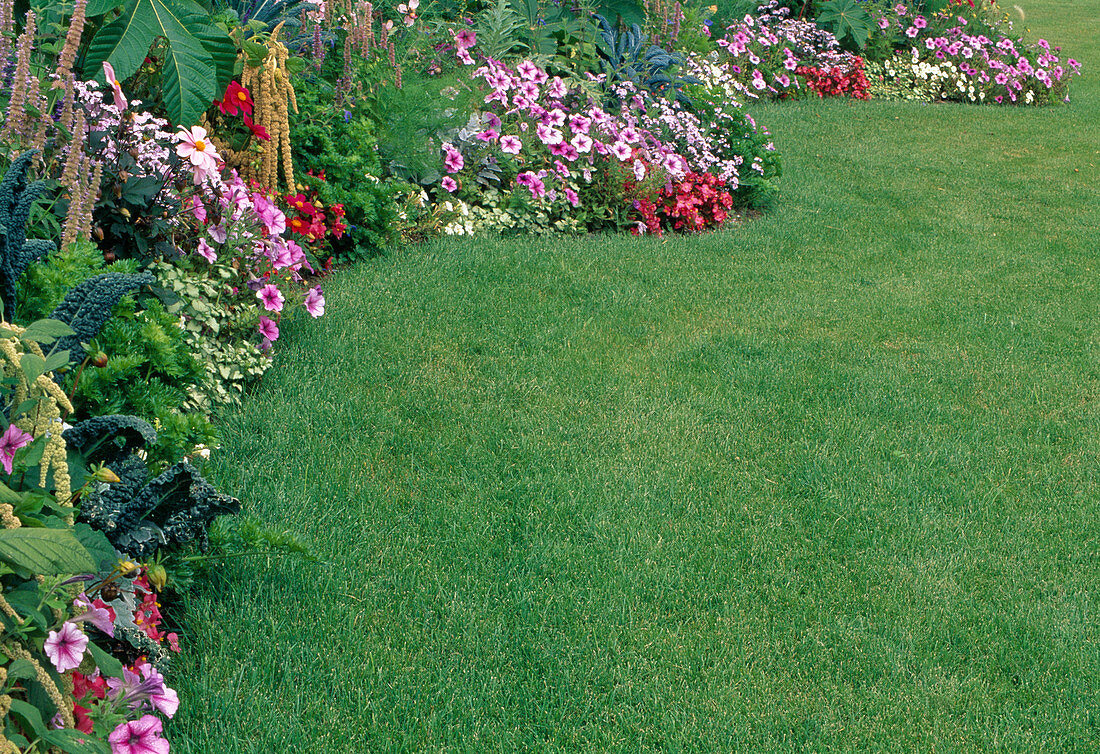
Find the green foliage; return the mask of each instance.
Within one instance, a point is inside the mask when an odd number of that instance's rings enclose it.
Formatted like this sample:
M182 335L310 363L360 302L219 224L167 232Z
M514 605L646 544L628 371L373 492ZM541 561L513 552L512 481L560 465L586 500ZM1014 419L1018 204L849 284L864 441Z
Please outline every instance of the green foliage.
M180 324L179 317L169 313L160 301L152 297L143 297L140 311L132 298L128 297L115 307L114 315L92 343L92 351L102 351L109 356L105 367L86 366L76 384L77 409L81 417L121 414L138 416L152 423L158 431L158 442L148 448L150 466L161 469L191 453L197 445L212 446L217 443L217 433L204 411L185 410L206 378L207 369L192 352L190 342Z
M84 239L56 252L30 266L22 277L17 294L17 309L20 321L32 321L46 317L64 298L67 292L85 280L104 271L106 267L101 250L92 241ZM111 266L112 272L134 273L137 269L136 260L120 260Z
M187 125L197 123L202 114L224 90L232 76L237 54L237 47L226 33L210 23L208 12L191 0L129 0L118 17L100 28L90 42L84 64L85 76L103 81L102 62L110 62L121 81L137 73L155 41L162 40L161 55L163 59L161 98L173 123Z
M73 360L80 360L84 353L83 343L92 340L112 315L112 309L124 295L154 282L153 276L147 273L130 274L104 273L85 280L68 292L63 300L51 313L50 318L67 324L75 331L74 335L63 338L58 342L58 347L69 350Z
M109 485L99 485L87 491L82 500L80 518L94 528L104 532L116 549L138 558L148 558L163 548L172 548L194 542L204 546L209 525L217 515L239 512L239 501L214 489L188 461L177 463L150 480L145 464L135 455L115 465L113 469L122 480Z
M96 570L96 563L70 530L22 527L18 529L0 529L0 560L10 567L36 574L51 575L90 572Z
M47 181L29 181L27 175L31 162L38 152L26 151L12 162L0 184L0 300L3 310L1 319L13 320L16 314L17 282L32 261L56 248L52 241L26 239L26 232L33 205L48 188Z
M654 94L664 96L669 99L687 101L681 91L684 84L699 83L692 77L677 77L676 70L684 61L683 56L649 43L648 38L637 23L628 30L618 35L606 18L596 15L594 19L599 28L597 47L601 60L602 71L606 74L608 83L629 82Z
M150 266L161 288L157 292L170 314L181 319L187 342L193 353L205 365L206 375L190 397L195 405L205 409L220 404L240 404L246 389L260 378L270 365L270 359L248 337L254 333L258 315L256 304L226 301L225 288L233 278L232 271L218 267L211 267L209 272L192 271L163 261Z
M864 5L856 0L826 0L818 6L816 21L821 26L834 34L841 43L856 49L863 49L875 28L874 21Z
M304 87L299 95L299 114L293 116L291 134L300 183L314 189L326 207L342 203L348 228L342 239L327 238L337 259L351 261L377 253L397 240L401 224L401 200L413 187L401 180L378 180L383 171L375 134L375 123L365 108L349 102L347 110L335 109L325 103L326 94L318 81Z

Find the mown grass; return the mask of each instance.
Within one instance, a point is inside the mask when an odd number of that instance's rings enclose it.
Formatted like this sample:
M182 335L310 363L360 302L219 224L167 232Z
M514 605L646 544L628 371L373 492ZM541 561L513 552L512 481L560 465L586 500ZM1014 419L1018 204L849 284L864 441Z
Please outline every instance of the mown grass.
M1100 472L1100 294L1100 2L1022 1L1032 26L1086 64L1071 106L1044 110L825 101L755 108L788 157L782 202L766 217L718 235L667 240L619 238L444 242L394 253L332 279L326 319L290 325L275 369L246 409L224 417L226 441L214 477L259 518L299 533L326 562L230 562L187 606L187 656L178 676L184 707L171 728L174 752L556 751L1093 750L1100 748Z

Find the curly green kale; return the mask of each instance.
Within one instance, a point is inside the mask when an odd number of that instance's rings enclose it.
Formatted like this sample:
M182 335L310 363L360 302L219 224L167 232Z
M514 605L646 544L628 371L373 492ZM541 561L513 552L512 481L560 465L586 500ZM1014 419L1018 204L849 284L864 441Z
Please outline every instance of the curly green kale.
M122 481L111 484L102 484L84 495L81 505L80 519L104 533L115 548L136 558L148 558L160 549L196 542L204 549L207 544L207 529L217 515L240 512L239 501L214 489L188 461L176 464L151 481L147 480L147 470L143 461L134 454L123 461L112 466Z
M155 278L150 273L132 274L105 273L88 279L73 288L51 314L50 318L65 322L75 331L75 335L62 338L57 341L57 349L69 349L71 362L79 362L84 356L83 342L91 341L112 315L113 308L124 295L154 282Z
M10 321L14 317L17 293L17 282L32 261L57 248L51 240L27 240L26 229L34 203L49 186L45 181L29 181L27 175L30 164L37 151L33 150L24 153L14 160L0 184L0 301L2 301L4 317Z
M81 422L63 432L63 437L69 449L79 453L87 463L104 463L111 466L121 463L138 449L143 449L157 443L157 435L153 427L147 422L135 416L125 415L109 415L94 417Z

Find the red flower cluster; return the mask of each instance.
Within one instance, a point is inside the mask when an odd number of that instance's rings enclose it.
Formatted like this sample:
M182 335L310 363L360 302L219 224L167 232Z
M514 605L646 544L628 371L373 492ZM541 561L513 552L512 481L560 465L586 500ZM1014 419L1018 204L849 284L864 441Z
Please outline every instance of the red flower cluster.
M285 195L285 200L288 206L287 215L287 227L294 232L304 236L311 242L318 242L330 233L337 239L341 238L348 227L343 220L345 212L342 204L330 205L328 211L332 217L330 222L315 190L310 190L308 194L301 193Z
M252 119L254 104L249 91L236 81L231 81L226 90L221 101L216 99L214 103L222 114L234 116L241 112L245 124L256 138L267 141L271 138L263 126L254 123Z
M134 594L136 599L140 601L135 611L133 620L137 627L151 639L158 642L166 640L171 650L179 653L178 635L174 633L165 633L161 631L161 623L163 619L156 593L148 580L145 570L134 580Z
M864 72L864 62L862 58L856 57L850 69L845 71L835 66L827 70L811 66L799 66L795 71L796 75L804 77L809 88L821 97L828 96L847 96L851 98L867 100L871 98L869 91L869 83Z
M106 698L108 687L105 678L101 675L87 676L75 670L72 674L74 704L73 709L76 725L76 729L88 734L93 734L93 724L89 717L90 710L95 701Z
M723 225L733 201L731 195L722 182L713 174L688 172L681 180L666 185L661 189L656 203L646 199L638 200L634 206L641 214L647 230L659 234L662 226L685 232L695 232Z

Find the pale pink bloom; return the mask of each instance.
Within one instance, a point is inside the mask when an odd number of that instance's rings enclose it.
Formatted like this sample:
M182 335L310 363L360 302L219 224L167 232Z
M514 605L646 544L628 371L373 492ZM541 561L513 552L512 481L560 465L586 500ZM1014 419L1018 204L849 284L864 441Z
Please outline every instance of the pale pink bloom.
M525 81L533 82L538 78L538 74L541 72L538 66L531 61L525 60L520 63L516 68L516 71L520 78Z
M590 151L594 141L587 135L583 133L578 133L573 138L570 143L576 149L578 153L586 153Z
M321 286L316 286L307 292L303 303L306 309L311 316L317 318L325 314L325 301Z
M544 144L553 145L562 143L564 137L561 131L544 124L539 124L536 128L536 133L538 137Z
M178 156L189 161L196 168L205 172L215 171L220 158L213 145L207 139L207 130L200 126L195 126L190 129L180 128L175 137L181 141L176 150Z
M643 180L646 174L646 169L644 164L639 160L635 160L633 164L633 171L635 178L639 181Z
M456 58L465 65L472 65L476 62L466 49L459 48L456 52Z
M218 243L225 243L228 237L228 231L224 223L209 227L208 232L212 240Z
M574 134L587 134L589 131L591 120L580 114L570 117L570 128Z
M611 147L611 151L620 161L624 161L630 158L632 154L631 148L626 144L620 141L616 141Z
M103 64L103 71L107 84L111 87L115 106L121 111L125 110L128 106L128 102L122 91L120 82L117 79L112 65L105 61Z
M510 135L505 135L500 138L500 144L502 152L515 155L519 153L522 147L522 143L517 137Z
M256 292L257 298L261 300L265 309L268 311L278 312L282 310L285 300L285 298L279 287L273 284L266 284Z
M45 653L60 674L76 668L80 665L89 640L73 623L65 622L59 631L50 631L43 647Z
M83 591L73 601L73 608L82 611L69 621L75 623L85 622L89 623L108 636L114 637L114 617L113 609L100 600L91 601Z
M208 262L212 264L217 260L217 256L216 252L204 238L199 241L196 253Z
M10 424L0 438L0 459L6 474L11 474L16 451L32 442L34 437L24 432L14 424Z
M207 222L207 212L204 205L198 196L193 196L191 200L192 212L196 219L203 223Z
M108 740L111 746L112 754L170 754L170 743L161 736L163 725L160 719L148 713L138 720L122 723L109 735Z
M560 127L564 125L566 117L565 113L560 108L555 108L548 112L547 119L548 124L556 127Z

